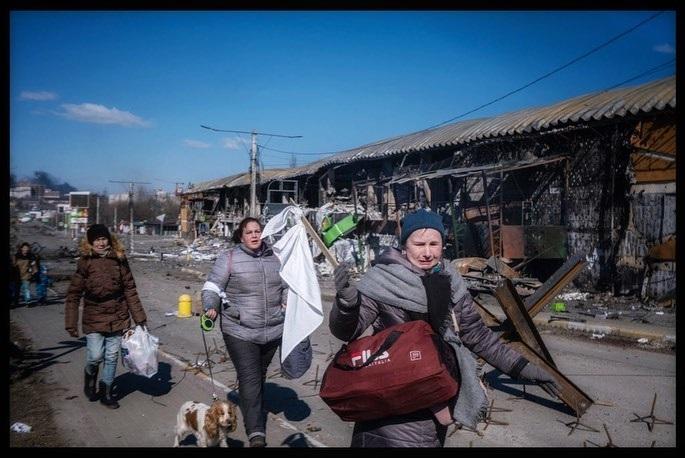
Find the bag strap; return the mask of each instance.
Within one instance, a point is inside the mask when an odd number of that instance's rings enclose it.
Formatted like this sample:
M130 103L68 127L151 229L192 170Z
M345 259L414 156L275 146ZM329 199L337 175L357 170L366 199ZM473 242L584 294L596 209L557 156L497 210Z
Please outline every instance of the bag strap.
M366 362L359 366L352 366L338 363L337 360L338 356L343 352L347 350L347 345L343 345L334 358L333 361L334 366L343 370L358 370L368 366L378 357L393 345L398 339L403 332L395 330L392 330L383 343L376 352L372 354Z

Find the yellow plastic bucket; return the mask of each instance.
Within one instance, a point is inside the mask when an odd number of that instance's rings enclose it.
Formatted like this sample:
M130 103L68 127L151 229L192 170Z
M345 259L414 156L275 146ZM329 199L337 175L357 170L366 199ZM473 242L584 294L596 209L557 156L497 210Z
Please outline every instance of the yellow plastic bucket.
M181 318L192 317L192 298L189 294L184 294L179 297L177 318Z

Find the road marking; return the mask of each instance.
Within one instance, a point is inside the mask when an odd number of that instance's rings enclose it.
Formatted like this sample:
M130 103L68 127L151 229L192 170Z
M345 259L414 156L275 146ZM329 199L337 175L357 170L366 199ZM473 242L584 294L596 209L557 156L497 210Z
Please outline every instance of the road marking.
M267 414L278 420L281 425L289 429L300 432L313 446L327 448L328 446L317 440L305 432L300 431L296 426L270 412ZM180 367L187 367L188 364L182 361L176 357L163 351L158 349L158 354L172 361ZM214 380L214 385L219 387L226 391L227 393L233 391L230 388L218 381ZM208 376L201 372L193 375L199 376L211 383L212 381Z

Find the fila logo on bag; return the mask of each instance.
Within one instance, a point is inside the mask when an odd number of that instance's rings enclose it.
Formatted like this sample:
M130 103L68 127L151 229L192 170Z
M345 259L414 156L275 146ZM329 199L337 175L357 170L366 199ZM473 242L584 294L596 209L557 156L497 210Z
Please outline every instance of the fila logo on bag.
M371 355L371 351L367 349L360 352L355 352L350 354L351 358L351 362L352 366L356 366L358 361L360 365L365 363L369 359ZM384 364L390 361L389 359L390 355L389 355L388 351L385 351L375 359L369 366L380 364Z

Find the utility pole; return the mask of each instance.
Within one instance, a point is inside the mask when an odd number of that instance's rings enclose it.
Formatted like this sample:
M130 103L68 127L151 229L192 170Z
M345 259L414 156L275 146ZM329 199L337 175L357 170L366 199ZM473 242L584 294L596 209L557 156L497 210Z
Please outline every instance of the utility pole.
M133 245L133 235L134 231L133 218L133 184L152 184L148 182L122 181L109 180L109 182L114 183L129 183L129 189L128 202L130 219L129 232L129 254L132 255L134 250Z
M255 217L256 215L256 164L257 148L256 133L254 130L252 134L251 160L250 165L251 178L250 183L250 216Z
M290 136L266 133L261 133L254 130L252 132L232 130L217 129L202 125L200 127L210 130L220 132L229 132L236 133L251 134L252 142L251 141L250 160L250 216L257 217L256 187L257 158L258 151L257 148L257 135L263 135L286 138L302 138L302 136Z
M95 197L97 197L96 203L97 201L96 208L96 224L99 224L99 220L100 204L100 196L99 194Z

